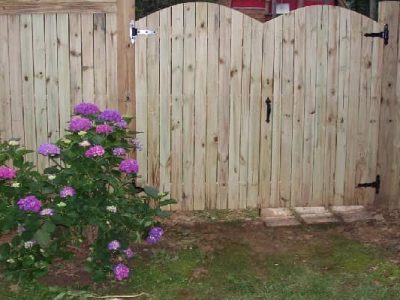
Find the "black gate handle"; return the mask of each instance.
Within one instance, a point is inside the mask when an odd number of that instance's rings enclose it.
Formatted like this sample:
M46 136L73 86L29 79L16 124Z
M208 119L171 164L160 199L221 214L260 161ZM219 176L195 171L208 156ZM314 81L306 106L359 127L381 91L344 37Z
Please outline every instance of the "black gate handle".
M272 110L272 103L270 99L268 98L270 97L268 97L265 102L266 104L267 113L266 116L266 122L269 123L270 123L270 117Z

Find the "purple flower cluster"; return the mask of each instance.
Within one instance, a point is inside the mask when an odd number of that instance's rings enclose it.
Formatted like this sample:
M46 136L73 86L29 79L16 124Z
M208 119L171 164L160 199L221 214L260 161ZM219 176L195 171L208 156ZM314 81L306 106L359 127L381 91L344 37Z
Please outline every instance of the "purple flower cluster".
M98 125L96 128L96 133L103 134L108 134L113 132L113 130L112 126L105 124L101 125Z
M54 209L48 208L44 208L46 209L42 209L39 214L39 215L44 216L53 216L54 214Z
M143 144L141 142L138 138L136 138L132 140L132 143L137 151L142 151L144 148Z
M112 152L114 156L122 157L122 156L126 155L126 150L124 148L118 147L116 148L114 148Z
M100 113L100 111L98 107L94 104L90 103L80 103L74 107L74 113L76 114L87 115L95 115L99 113Z
M132 249L130 248L128 248L123 251L125 255L126 255L128 259L133 257L134 255L134 253Z
M73 132L86 131L92 128L92 123L89 119L80 117L74 117L71 121L69 126L69 130Z
M0 180L7 180L14 179L16 176L16 170L12 168L5 166L0 166Z
M150 231L148 236L146 240L149 244L156 244L161 238L164 233L164 230L160 227L153 227Z
M123 120L121 114L118 112L114 110L105 110L99 115L98 119L102 120L103 121L115 122L117 123L122 121Z
M38 149L38 153L43 155L44 156L52 156L59 155L60 153L60 148L57 146L53 144L41 144Z
M139 166L137 161L133 159L126 159L121 162L119 166L120 171L128 174L135 173L137 173L139 169Z
M115 123L115 126L120 128L122 129L126 129L128 127L128 123L123 119L121 119L121 120Z
M67 186L65 187L63 187L60 192L60 197L62 198L73 197L76 193L75 189L73 187Z
M110 242L107 247L108 250L113 251L118 250L120 247L120 243L118 242L120 241L114 240Z
M33 212L37 213L41 210L42 204L40 200L39 200L34 196L31 195L24 198L21 198L17 203L20 209L24 211Z
M121 263L114 267L114 275L116 280L120 281L124 279L129 277L129 268L125 265Z
M103 156L105 152L104 148L101 146L100 145L96 145L96 146L91 147L85 152L85 156L88 158Z

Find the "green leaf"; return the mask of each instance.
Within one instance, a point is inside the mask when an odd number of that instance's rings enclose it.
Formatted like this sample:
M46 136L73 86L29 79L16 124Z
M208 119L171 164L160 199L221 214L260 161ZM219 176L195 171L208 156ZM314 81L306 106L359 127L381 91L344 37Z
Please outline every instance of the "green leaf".
M171 213L167 211L158 210L156 213L156 215L163 218L167 218L171 216Z
M156 187L149 186L145 186L144 188L144 192L150 197L153 198L157 198L159 197L159 193L158 189L154 188Z
M46 222L42 227L42 229L49 233L53 233L54 232L56 227L54 223L50 221Z
M4 244L0 245L0 261L4 260L9 257L10 252L10 248L9 244Z
M49 167L44 170L44 174L56 174L58 172L58 168L54 166L53 167Z
M50 238L51 240L50 233L42 228L41 228L34 234L33 239L37 241L38 242L40 246L45 247L50 243Z

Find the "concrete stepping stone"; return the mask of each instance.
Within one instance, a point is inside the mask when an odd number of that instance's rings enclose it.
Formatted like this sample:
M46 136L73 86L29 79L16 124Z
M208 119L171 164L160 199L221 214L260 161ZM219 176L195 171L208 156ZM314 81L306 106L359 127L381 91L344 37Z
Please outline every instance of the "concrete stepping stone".
M262 219L265 225L269 227L290 226L296 226L301 224L293 214L291 210L287 208L262 208L260 214Z
M295 207L294 210L295 214L306 224L317 224L332 223L336 223L340 221L333 213L324 207Z
M341 218L344 222L349 223L360 221L377 220L381 220L383 219L382 215L378 215L371 211L369 211L363 206L331 206L330 209L333 213Z

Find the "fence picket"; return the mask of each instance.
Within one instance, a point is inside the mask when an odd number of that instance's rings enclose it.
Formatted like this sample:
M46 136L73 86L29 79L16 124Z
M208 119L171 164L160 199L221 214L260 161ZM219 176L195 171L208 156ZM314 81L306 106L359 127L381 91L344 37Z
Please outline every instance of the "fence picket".
M233 209L240 207L239 198L239 164L240 154L239 150L241 141L240 138L241 104L238 100L241 98L242 64L242 54L243 50L242 46L243 32L243 14L237 11L233 11L232 14L231 41L231 48L230 81L230 108L229 145L229 181L228 204L228 208Z

